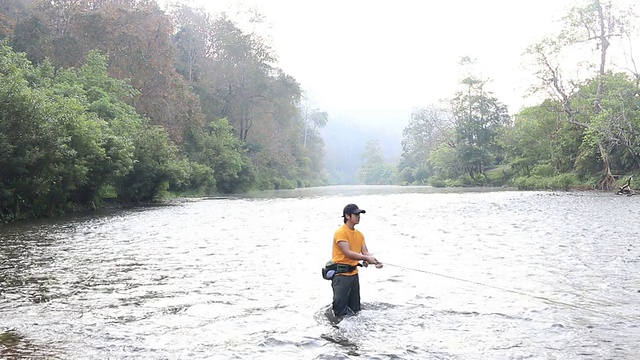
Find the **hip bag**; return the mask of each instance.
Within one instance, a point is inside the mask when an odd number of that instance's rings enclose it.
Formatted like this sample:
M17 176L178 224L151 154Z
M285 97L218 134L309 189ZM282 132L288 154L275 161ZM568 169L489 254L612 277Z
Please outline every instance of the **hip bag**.
M322 277L327 280L331 280L336 274L350 272L354 271L358 266L362 266L360 263L355 266L346 264L336 263L329 261L325 265L322 269Z

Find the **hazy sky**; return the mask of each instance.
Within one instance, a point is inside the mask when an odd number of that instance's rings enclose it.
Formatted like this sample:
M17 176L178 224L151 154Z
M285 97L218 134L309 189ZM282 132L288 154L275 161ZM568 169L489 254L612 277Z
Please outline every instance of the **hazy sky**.
M428 106L453 95L463 74L457 62L462 55L478 59L476 73L491 81L487 88L514 113L536 101L525 99L528 87L533 83L532 70L524 67L522 55L526 47L557 30L561 18L570 7L585 1L564 0L511 1L503 0L396 0L392 1L354 0L183 0L216 13L224 9L233 19L238 9L257 8L266 18L266 26L254 29L266 37L279 58L279 67L297 79L317 107L328 112L332 121L352 121L359 124L394 124L398 133L402 130L414 108ZM613 0L625 3L632 0Z
M536 39L537 30L548 28L555 9L561 1L498 1L494 0L456 1L332 1L290 1L291 8L283 11L284 6L264 6L265 15L273 21L273 40L283 68L297 78L323 108L355 118L367 113L396 114L409 113L413 107L425 106L452 95L462 76L458 61L462 55L478 58L481 75L494 79L495 93L508 105L521 106L521 101L515 92L520 92L519 58L525 47Z

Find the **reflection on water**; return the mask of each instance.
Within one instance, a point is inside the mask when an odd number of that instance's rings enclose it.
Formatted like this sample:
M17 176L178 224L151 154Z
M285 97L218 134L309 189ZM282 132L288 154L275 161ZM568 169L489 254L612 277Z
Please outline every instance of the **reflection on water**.
M37 348L19 334L14 331L6 331L1 333L0 334L0 354L3 359L22 358L31 358L37 356L39 352ZM40 352L39 356L45 355L41 352Z
M444 194L467 193L483 193L492 192L513 191L513 189L505 188L435 188L428 186L398 186L378 185L356 186L343 185L343 186L316 187L285 190L279 190L252 192L246 194L236 195L240 197L251 198L308 198L328 196L333 197L349 197L367 195L386 195L409 194Z
M637 351L640 290L640 253L637 243L637 199L602 193L566 193L442 190L429 188L384 186L378 187L332 187L268 192L184 202L168 205L0 226L0 353L4 358L117 359L245 359L266 358L293 359L410 359L601 358L634 359ZM361 270L363 312L333 324L327 314L332 297L330 283L320 277L320 268L330 256L332 230L341 224L341 209L352 201L368 211L359 226L376 257L389 264L382 269L368 268Z

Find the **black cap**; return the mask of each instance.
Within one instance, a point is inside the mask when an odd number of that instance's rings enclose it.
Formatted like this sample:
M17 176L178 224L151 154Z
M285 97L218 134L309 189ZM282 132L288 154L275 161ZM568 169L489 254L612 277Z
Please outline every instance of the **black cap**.
M346 205L343 211L343 216L351 214L355 214L366 213L366 211L362 209L358 208L358 206L354 204L350 204Z

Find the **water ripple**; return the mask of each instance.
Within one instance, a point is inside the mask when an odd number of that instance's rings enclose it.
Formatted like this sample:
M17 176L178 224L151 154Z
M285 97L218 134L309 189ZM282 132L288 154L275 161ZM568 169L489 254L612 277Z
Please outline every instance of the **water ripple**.
M165 206L103 212L94 215L12 224L0 228L0 358L100 359L244 359L267 358L292 359L569 359L594 358L635 359L640 331L640 280L640 247L635 244L639 231L631 226L639 214L633 198L602 193L490 192L408 187L332 187L211 198ZM332 232L341 224L340 210L351 201L368 210L359 227L365 233L369 248L389 267L361 269L363 312L339 323L330 317L331 284L319 277L319 267L329 258Z

